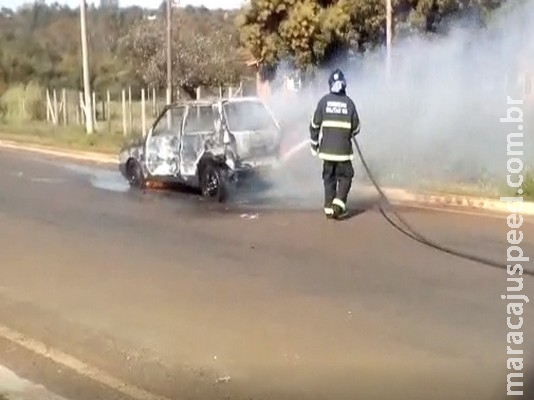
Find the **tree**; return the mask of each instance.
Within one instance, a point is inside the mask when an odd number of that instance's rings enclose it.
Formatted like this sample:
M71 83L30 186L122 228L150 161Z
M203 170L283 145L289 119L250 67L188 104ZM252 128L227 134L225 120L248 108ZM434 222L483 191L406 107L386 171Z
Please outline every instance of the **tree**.
M253 58L260 63L263 77L272 76L281 60L303 70L323 65L353 52L364 52L385 42L385 0L251 0L251 4L240 12L189 7L175 10L173 63L175 83L192 95L197 85L216 85L237 80L246 62ZM79 30L79 10L56 4L49 5L43 0L39 0L14 10L0 7L0 79L8 85L33 81L47 87L81 88L81 72ZM130 86L136 88L145 83L164 87L165 75L165 1L159 10L147 10L140 7L116 8L117 0L101 0L101 7L91 6L88 12L91 82L96 91L111 90L117 92L121 87ZM461 18L485 27L493 11L503 5L516 6L527 0L393 0L395 34L447 34L447 26ZM156 20L146 19L147 15L156 16Z
M38 2L32 5L23 7L15 11L6 9L0 10L0 71L4 81L10 84L25 83L32 81L48 87L60 87L81 89L81 71L79 29L79 11L65 6L53 5L49 6L42 2ZM88 27L91 52L91 76L92 86L97 90L113 89L112 84L119 86L135 84L136 80L131 68L124 62L124 56L117 53L117 42L132 24L142 18L142 13L136 8L117 9L112 7L97 8L93 6L88 14Z
M225 16L225 12L219 11L212 12L207 9L188 7L175 13L172 43L173 84L178 86L192 97L194 97L196 88L203 85L210 86L220 85L237 82L243 70L244 62L237 48L237 35L231 19ZM165 47L161 44L165 42L165 25L162 16L153 21L142 21L135 25L123 39L123 53L128 54L128 58L136 67L136 71L146 83L161 88L165 87L166 79L166 56Z
M236 21L239 30L241 43L255 60L261 64L265 70L273 71L281 60L290 60L296 68L303 69L318 66L340 57L345 57L352 52L362 52L384 44L386 37L386 0L251 0L250 4L241 12ZM414 33L426 32L439 33L448 21L468 12L474 12L482 21L484 16L501 5L507 0L392 0L395 24Z
M468 17L469 22L482 26L486 17L494 10L500 7L507 0L394 0L393 5L396 18L403 26L409 30L419 32L436 33L440 32L445 33L451 21L455 21L462 17Z
M241 42L254 58L265 65L274 66L282 59L289 59L299 68L304 69L310 66L316 66L334 57L345 56L351 51L361 51L381 41L385 35L385 4L382 0L251 0L251 4L240 14L236 22L239 29Z

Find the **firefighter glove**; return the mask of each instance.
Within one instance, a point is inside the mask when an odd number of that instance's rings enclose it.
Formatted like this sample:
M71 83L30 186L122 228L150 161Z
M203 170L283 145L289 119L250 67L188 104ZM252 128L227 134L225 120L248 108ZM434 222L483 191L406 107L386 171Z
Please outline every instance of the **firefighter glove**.
M311 152L313 156L316 156L318 151L318 144L316 144L312 143L311 146Z

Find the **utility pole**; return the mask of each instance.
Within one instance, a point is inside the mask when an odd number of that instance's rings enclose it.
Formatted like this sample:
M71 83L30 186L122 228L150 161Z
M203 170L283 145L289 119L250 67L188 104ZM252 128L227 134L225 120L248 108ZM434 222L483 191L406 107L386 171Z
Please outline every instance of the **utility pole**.
M93 108L91 93L89 70L87 37L86 18L86 0L80 0L80 17L81 37L82 59L83 78L84 94L84 106L86 125L86 130L87 134L92 134L94 131Z
M391 0L386 0L386 7L387 27L386 31L387 35L387 51L386 70L387 76L389 79L391 72L391 54L392 32L392 7Z
M167 65L167 97L166 95L167 104L172 104L172 50L171 46L172 40L172 4L173 0L166 0L167 18L167 47L166 51Z

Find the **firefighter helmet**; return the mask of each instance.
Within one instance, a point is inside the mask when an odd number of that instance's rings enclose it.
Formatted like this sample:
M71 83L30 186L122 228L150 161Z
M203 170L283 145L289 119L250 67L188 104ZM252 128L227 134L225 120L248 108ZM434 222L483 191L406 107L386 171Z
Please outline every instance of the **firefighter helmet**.
M343 73L340 69L335 69L331 74L329 78L329 86L331 91L335 92L339 92L345 89L346 87L346 81L345 77Z

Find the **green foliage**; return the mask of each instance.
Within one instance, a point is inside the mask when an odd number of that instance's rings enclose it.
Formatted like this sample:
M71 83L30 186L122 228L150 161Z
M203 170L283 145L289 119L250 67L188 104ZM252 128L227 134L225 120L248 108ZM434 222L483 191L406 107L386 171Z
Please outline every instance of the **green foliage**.
M255 59L266 65L275 65L283 58L289 58L301 69L316 66L336 55L346 56L349 51L361 51L380 43L385 37L386 10L384 0L332 0L328 1L308 0L252 0L250 4L238 17L236 22L240 32L241 43Z
M384 0L250 0L250 4L238 12L192 7L174 8L173 39L173 81L192 95L197 85L214 85L233 83L245 72L245 63L252 58L261 64L262 70L274 72L280 60L288 61L301 69L313 68L338 57L345 57L354 52L364 52L384 43L386 36L386 9ZM11 84L34 82L48 88L66 88L80 90L82 86L79 31L79 10L56 4L47 6L43 1L15 10L0 9L0 95ZM164 87L166 78L166 21L164 4L156 12L136 7L118 8L115 0L104 0L100 7L90 6L87 13L91 86L98 92L109 90L116 93L128 85L137 92L140 86ZM480 25L486 23L493 9L527 0L392 0L396 36L411 32L442 33L449 21L462 16L477 16Z
M21 84L11 87L4 93L0 99L0 111L3 121L8 122L18 121L19 122L23 121L42 120L46 115L46 110L43 110L43 104L45 101L45 96L43 88L33 82L26 85Z
M9 124L0 124L0 139L10 140L22 143L29 143L68 149L87 151L96 151L109 154L116 154L124 142L129 137L124 137L122 133L116 132L102 131L91 135L87 135L82 126L52 126L48 124L28 122L18 124L14 122Z
M8 84L19 83L25 84L32 81L47 87L81 89L81 76L79 12L64 6L51 5L38 2L15 11L3 9L0 13L0 91L3 82ZM121 79L121 85L125 86L135 81L123 59L115 53L116 43L119 37L127 32L132 22L143 17L134 9L125 9L117 10L105 8L98 9L93 8L88 10L87 21L89 36L91 80L96 90L108 89L110 83Z
M281 59L289 59L302 69L319 65L335 57L346 56L351 52L362 52L383 44L386 38L386 6L384 0L251 0L250 4L237 16L236 23L239 30L241 43L253 58L264 65L271 67L276 66ZM444 27L451 18L458 16L476 14L482 19L490 11L500 6L505 0L392 0L396 32L437 32Z
M236 31L223 12L214 11L212 12L189 8L175 12L175 19L172 40L172 48L173 82L193 96L195 88L202 85L209 86L215 86L238 82L245 64L237 47L237 38ZM122 50L131 64L135 66L135 71L143 80L161 88L166 86L166 34L165 25L160 23L156 21L141 21L134 25L125 37L121 41Z
M325 51L320 45L325 42L318 40L321 34L320 15L320 7L314 2L310 0L298 3L287 12L287 17L280 23L279 32L280 38L285 48L289 54L294 54L296 64L302 67L316 62L317 56ZM319 43L319 46L313 46L315 42Z
M25 84L32 81L48 88L67 88L78 90L82 89L79 10L56 5L49 5L39 2L15 11L0 9L0 96L6 87L15 83ZM102 2L100 7L90 6L87 11L87 26L89 46L90 79L93 89L101 93L109 90L116 93L128 85L137 93L141 86L164 87L166 70L166 22L164 9L155 12L136 7L120 8L111 0ZM234 25L232 12L202 8L187 7L183 9L175 9L173 48L173 76L177 84L194 91L196 85L217 85L221 83L235 83L243 71L244 61L238 49L237 31Z

